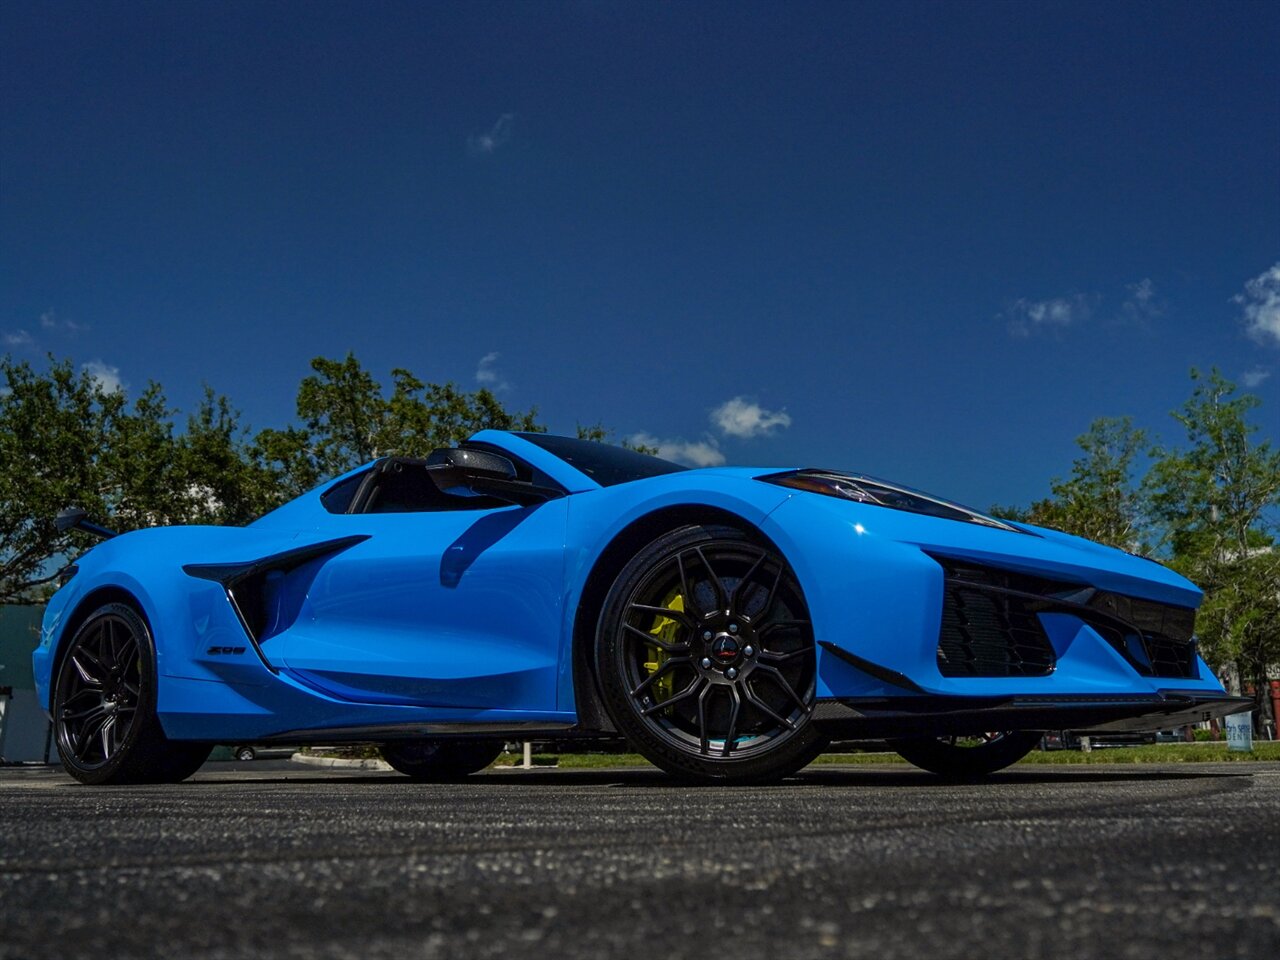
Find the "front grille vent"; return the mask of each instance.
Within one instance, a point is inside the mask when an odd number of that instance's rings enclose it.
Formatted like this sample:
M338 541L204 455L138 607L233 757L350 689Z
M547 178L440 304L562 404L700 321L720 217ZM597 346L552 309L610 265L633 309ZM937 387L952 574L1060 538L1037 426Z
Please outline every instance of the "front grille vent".
M946 573L943 610L937 653L938 668L945 677L1022 677L1047 675L1054 669L1056 656L1040 620L1026 599L1003 593L999 589L1041 588L1049 582L991 569L944 563Z
M1196 678L1198 663L1193 635L1195 610L1098 590L1083 584L1060 581L934 556L944 571L944 600L937 655L939 670L945 676L961 677L1042 676L1053 671L1056 657L1038 614L1072 614L1095 630L1142 676L1165 678Z

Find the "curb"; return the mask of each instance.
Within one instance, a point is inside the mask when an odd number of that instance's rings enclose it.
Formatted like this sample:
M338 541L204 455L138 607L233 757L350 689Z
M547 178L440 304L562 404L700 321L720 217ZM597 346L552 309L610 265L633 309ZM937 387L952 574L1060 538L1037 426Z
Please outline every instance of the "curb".
M318 767L388 771L393 769L389 764L382 760L374 759L348 759L325 757L295 753L290 756L290 762L299 763Z

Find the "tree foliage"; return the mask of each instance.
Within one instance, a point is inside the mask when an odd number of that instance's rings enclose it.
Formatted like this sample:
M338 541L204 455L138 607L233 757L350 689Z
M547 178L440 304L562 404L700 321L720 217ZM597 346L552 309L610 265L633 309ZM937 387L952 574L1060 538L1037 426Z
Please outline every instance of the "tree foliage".
M1269 666L1280 663L1280 552L1275 545L1274 512L1280 505L1280 454L1268 441L1254 442L1257 427L1248 419L1261 403L1254 395L1236 395L1236 386L1213 369L1208 375L1192 370L1193 392L1186 404L1172 415L1186 431L1186 447L1161 450L1145 481L1156 527L1169 550L1171 564L1199 584L1206 594L1196 625L1207 661L1222 666L1233 666L1240 676L1263 690Z
M1236 385L1214 370L1206 374L1192 369L1192 395L1172 416L1186 434L1183 443L1147 449L1147 435L1127 418L1096 420L1078 442L1082 452L1068 478L1052 481L1051 496L1025 510L1001 509L1004 515L1157 557L1192 579L1206 593L1197 618L1197 633L1206 662L1254 685L1264 711L1264 678L1280 664L1280 551L1275 544L1275 515L1280 505L1280 454L1267 442L1256 442L1253 417L1261 402L1255 396L1237 393ZM1136 475L1144 454L1150 459L1144 476Z
M265 499L254 469L241 454L237 416L226 399L209 392L183 434L174 432L173 416L159 384L150 383L131 405L122 391L107 391L84 371L78 373L69 362L54 362L45 373L6 357L0 360L0 602L30 602L40 597L39 588L51 578L50 560L73 549L83 534L58 535L52 522L60 508L77 504L123 531L160 523L238 523L252 518Z
M1147 442L1145 431L1134 428L1131 418L1098 418L1076 442L1084 454L1073 462L1071 473L1066 479L1056 478L1051 482L1051 497L1033 503L1026 515L1028 522L1057 529L1126 550L1139 549L1144 511L1144 496L1134 478L1135 462Z
M542 431L535 410L509 411L490 390L468 392L451 383L426 383L404 369L392 370L390 395L352 354L343 359L315 358L297 393L297 423L280 429L268 428L251 437L228 399L207 388L197 409L181 424L158 383L149 383L131 404L122 390L109 391L68 361L52 361L44 372L5 356L0 362L0 604L41 600L53 575L52 562L87 543L83 534L58 535L52 521L60 509L73 504L120 531L160 524L192 523L243 524L336 474L384 455L424 456L437 447L454 446L481 428Z

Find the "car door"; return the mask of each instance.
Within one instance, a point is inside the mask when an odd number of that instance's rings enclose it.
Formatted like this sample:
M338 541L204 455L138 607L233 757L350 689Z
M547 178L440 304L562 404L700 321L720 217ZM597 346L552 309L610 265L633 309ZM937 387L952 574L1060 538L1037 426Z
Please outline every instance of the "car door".
M296 622L279 640L278 653L286 667L301 680L339 698L362 702L450 708L555 711L562 622L564 546L567 499L556 499L530 506L512 506L482 498L439 498L435 492L419 501L413 493L399 498L374 499L373 512L336 515L332 529L339 535L357 535L369 538L328 559L312 583Z

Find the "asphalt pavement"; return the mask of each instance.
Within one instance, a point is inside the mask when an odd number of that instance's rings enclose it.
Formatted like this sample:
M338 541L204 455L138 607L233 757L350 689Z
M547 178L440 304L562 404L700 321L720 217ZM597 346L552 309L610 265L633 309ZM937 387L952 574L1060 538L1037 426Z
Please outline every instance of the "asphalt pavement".
M948 785L903 766L817 767L779 786L744 788L677 787L656 771L493 770L460 785L422 786L392 774L307 768L285 762L211 764L181 786L85 789L54 770L0 769L0 958L142 957L581 958L999 957L1274 958L1280 956L1280 764L1018 766L980 785Z

